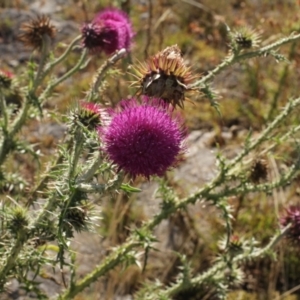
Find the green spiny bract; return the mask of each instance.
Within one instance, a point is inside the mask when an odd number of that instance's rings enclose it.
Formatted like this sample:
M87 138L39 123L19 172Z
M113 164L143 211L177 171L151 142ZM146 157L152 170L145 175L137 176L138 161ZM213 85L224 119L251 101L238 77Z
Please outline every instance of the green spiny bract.
M230 46L233 51L234 52L238 52L242 50L248 50L254 48L255 48L259 45L260 41L260 35L254 30L248 27L242 27L233 32L230 31L229 35L230 39Z
M9 210L9 215L7 225L8 228L11 232L14 235L25 230L27 227L29 223L29 220L27 215L28 213L26 209L19 207L15 207L10 209Z

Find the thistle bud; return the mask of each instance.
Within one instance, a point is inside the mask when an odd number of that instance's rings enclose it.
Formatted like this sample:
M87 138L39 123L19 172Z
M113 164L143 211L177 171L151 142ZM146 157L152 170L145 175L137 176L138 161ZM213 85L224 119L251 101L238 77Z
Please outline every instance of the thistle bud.
M29 222L27 216L27 212L25 209L18 207L17 208L13 208L10 213L10 215L8 223L8 227L9 229L12 233L14 235L23 230L28 226Z
M220 241L219 246L221 250L233 257L239 254L243 253L243 242L240 237L236 235L231 235L228 243L227 238L228 237L225 237Z
M84 231L89 229L89 224L91 219L90 216L92 216L93 206L89 204L84 204L78 203L80 204L76 206L72 206L68 208L64 216L64 230L69 237L73 237L74 229L77 233L78 232Z
M7 71L1 70L0 71L0 88L9 89L11 86L13 75L12 73Z
M99 104L90 102L81 101L79 104L78 110L75 114L75 120L80 122L80 123L86 127L91 130L96 128L97 127L102 126L103 118L105 114L104 110Z
M231 46L232 50L237 51L239 51L245 49L249 49L254 48L258 46L260 42L260 35L254 30L247 27L241 27L240 29L234 32L230 33Z

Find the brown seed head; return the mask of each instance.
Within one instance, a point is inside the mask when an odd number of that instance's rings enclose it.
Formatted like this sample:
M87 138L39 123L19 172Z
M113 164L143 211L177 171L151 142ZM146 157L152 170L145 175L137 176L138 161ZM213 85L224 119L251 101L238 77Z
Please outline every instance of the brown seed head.
M253 164L251 168L249 179L254 183L258 183L263 180L266 180L268 176L268 168L267 161L264 159L256 159Z
M176 105L182 108L184 107L185 93L192 90L187 86L196 78L191 75L190 68L186 67L185 63L181 55L180 50L177 45L169 47L149 58L147 62L133 68L137 75L133 75L139 80L132 83L140 88L140 94L163 99L167 103L171 104L175 109Z
M32 47L35 49L41 49L43 44L43 36L48 36L51 40L54 39L56 32L56 28L50 23L50 19L48 17L44 16L39 16L35 19L34 19L27 23L22 24L21 29L22 33L19 37L20 40L27 46Z

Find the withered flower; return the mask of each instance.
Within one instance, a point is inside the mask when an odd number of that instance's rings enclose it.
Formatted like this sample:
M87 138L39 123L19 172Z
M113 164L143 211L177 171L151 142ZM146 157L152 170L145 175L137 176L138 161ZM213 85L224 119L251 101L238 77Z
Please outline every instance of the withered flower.
M34 19L27 23L22 24L21 29L22 33L19 37L20 40L27 46L32 47L35 49L41 49L43 44L43 36L47 36L52 40L54 39L56 32L56 28L50 23L50 19L46 16L39 16L35 19Z
M268 175L268 165L266 160L264 159L256 159L253 163L251 167L250 174L249 178L251 182L256 183L258 183L267 179Z
M196 77L191 74L189 66L187 67L182 57L180 49L177 45L174 45L169 47L149 58L146 63L142 63L138 66L132 67L136 74L132 74L139 80L133 82L133 86L136 86L140 88L140 94L163 99L165 103L171 104L174 108L177 106L184 108L185 93L192 90L188 86Z
M81 205L82 206L69 207L66 212L65 219L64 221L70 226L77 232L79 232L83 230L86 226L86 223L88 219L88 207Z

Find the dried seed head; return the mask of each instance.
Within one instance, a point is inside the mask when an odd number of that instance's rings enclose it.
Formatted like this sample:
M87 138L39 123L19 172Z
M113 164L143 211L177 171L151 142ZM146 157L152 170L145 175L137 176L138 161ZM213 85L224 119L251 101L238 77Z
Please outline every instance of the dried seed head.
M56 32L56 28L50 23L50 19L48 17L44 16L40 16L35 19L32 20L28 23L26 23L22 24L21 29L23 32L19 37L22 42L27 46L32 47L35 49L41 49L43 45L43 36L47 36L52 40L54 39Z
M230 33L231 45L232 49L236 51L238 51L243 49L247 49L254 48L258 46L260 42L260 35L254 30L247 27L241 27L240 29L232 33Z
M80 231L88 230L89 226L88 221L90 220L89 215L90 211L93 209L92 205L84 205L80 204L77 206L69 207L66 212L65 216L64 217L64 229L68 237L73 237L73 233L75 229L76 232L82 232Z
M138 80L132 84L140 88L140 94L163 99L165 103L171 104L174 108L177 106L184 108L185 93L192 90L187 86L196 78L191 75L190 68L186 67L185 63L181 55L181 52L177 45L172 46L167 48L155 55L149 58L147 62L138 66L132 67L136 74L136 75L133 74Z
M249 178L251 182L256 183L258 183L267 179L268 175L268 165L266 160L259 158L261 159L256 159L252 165L250 172Z
M83 206L78 206L76 207L70 207L67 211L66 217L66 221L77 231L80 232L83 228L85 226L85 222L87 218L87 209Z

